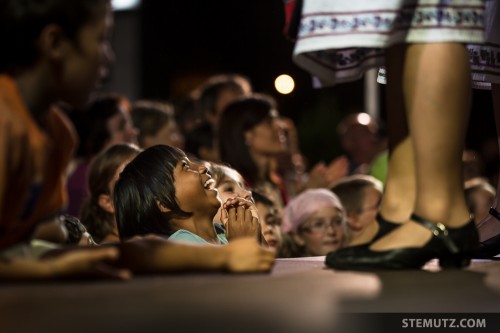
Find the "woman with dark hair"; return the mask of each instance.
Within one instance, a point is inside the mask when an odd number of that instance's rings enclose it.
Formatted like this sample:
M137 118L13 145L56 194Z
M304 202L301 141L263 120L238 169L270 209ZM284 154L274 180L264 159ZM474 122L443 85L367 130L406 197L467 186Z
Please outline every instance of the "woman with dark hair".
M223 244L227 243L226 235L217 233L213 223L213 219L221 205L215 183L204 164L198 164L190 161L182 150L170 146L158 145L146 149L127 165L121 174L115 186L114 197L116 216L121 240L125 240L137 236L152 234L167 236L172 240L194 243L202 243ZM225 202L223 206L223 218L226 228L231 235L231 239L251 234L260 240L260 229L251 227L258 224L258 218L252 216L251 209L252 203L242 198L234 198Z
M286 150L286 139L281 128L277 123L278 114L272 101L260 95L255 95L240 99L228 105L220 118L218 138L221 161L228 164L242 174L249 186L262 192L281 207L287 201L287 197L282 180L275 171L275 158Z
M97 243L103 243L119 241L119 236L115 218L115 212L113 202L113 188L121 172L127 163L140 153L140 149L137 146L129 144L117 144L109 148L97 156L92 163L89 170L88 179L88 187L90 196L86 200L82 206L81 221L86 227Z

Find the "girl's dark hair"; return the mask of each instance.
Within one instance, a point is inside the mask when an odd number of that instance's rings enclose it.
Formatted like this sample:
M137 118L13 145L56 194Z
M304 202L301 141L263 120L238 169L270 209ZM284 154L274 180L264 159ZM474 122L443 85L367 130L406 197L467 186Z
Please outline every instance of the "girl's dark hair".
M145 235L150 233L170 236L174 231L171 227L169 221L174 218L188 218L193 214L182 210L176 200L174 181L174 170L179 161L186 157L183 151L174 147L163 145L156 145L145 150L126 166L115 186L114 195L115 211L120 237L123 240L139 235ZM168 212L160 212L159 204L171 210Z
M76 36L81 27L96 17L98 5L103 4L109 4L111 0L1 0L0 5L0 38L3 46L0 55L0 72L10 72L25 68L33 64L38 57L38 52L36 41L44 27L50 24L58 24L69 39L76 40Z
M111 195L109 187L108 187L120 165L139 154L140 149L134 145L126 144L118 144L112 146L97 156L91 164L88 175L88 182L89 196L83 204L81 214L81 220L89 232L99 244L105 237L112 232L115 224L115 219L113 214L108 212L101 208L98 202L100 194L106 194Z
M245 138L245 132L253 128L262 122L271 117L271 111L274 107L270 100L262 96L254 95L255 96L241 98L229 104L221 115L218 131L218 137L220 157L223 162L228 164L242 174L246 181L251 185L255 185L259 180L259 171L257 166L250 154Z

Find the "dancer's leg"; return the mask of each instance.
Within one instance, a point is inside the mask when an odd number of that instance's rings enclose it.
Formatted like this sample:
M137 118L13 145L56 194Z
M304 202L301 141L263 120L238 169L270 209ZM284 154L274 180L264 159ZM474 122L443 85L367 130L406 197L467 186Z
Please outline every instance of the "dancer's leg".
M403 91L402 75L404 66L404 56L408 45L402 44L391 47L387 50L385 59L387 78L386 93L387 109L387 122L388 136L389 156L388 173L380 209L381 216L390 221L397 222L402 222L407 221L414 207L414 203L416 190L412 143L409 136Z
M468 222L469 214L464 197L461 164L463 146L470 107L470 71L468 63L468 53L463 45L455 43L410 44L406 51L403 78L403 86L408 119L414 153L417 192L414 209L415 213L431 221L439 222L452 227L459 227ZM404 247L424 245L432 236L429 230L415 223L406 223L393 232L382 238L371 246L371 250L383 250Z

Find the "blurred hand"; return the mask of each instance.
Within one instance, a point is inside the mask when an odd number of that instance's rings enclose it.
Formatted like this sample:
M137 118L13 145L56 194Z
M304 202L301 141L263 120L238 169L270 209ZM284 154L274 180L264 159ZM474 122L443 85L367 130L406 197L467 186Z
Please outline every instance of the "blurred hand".
M327 167L324 162L319 162L313 167L309 173L309 177L305 187L310 189L313 188L328 188L336 181L348 175L349 171L349 162L346 156L340 156L332 161Z
M233 241L227 245L224 245L228 255L225 269L232 272L247 272L270 271L274 263L275 255L276 255L274 250L264 248L258 245L254 238L241 238Z
M327 183L328 188L336 181L348 175L349 173L349 162L348 158L344 155L341 156L331 161L326 170L325 179Z
M66 251L46 259L43 259L39 262L49 266L49 275L53 277L87 277L91 278L102 277L107 277L125 280L131 278L131 271L114 267L111 263L116 261L119 257L119 253L118 249L111 247L94 248L76 248L72 250Z

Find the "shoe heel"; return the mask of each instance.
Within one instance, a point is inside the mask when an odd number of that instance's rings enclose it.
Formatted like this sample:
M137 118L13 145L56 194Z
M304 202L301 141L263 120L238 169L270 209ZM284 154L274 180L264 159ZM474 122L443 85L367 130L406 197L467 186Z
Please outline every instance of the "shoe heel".
M439 263L441 268L446 269L458 269L466 267L470 264L471 258L470 256L464 256L464 254L457 254L453 255L447 255L449 256L439 258Z

